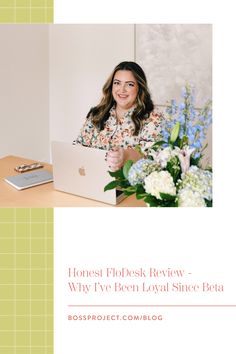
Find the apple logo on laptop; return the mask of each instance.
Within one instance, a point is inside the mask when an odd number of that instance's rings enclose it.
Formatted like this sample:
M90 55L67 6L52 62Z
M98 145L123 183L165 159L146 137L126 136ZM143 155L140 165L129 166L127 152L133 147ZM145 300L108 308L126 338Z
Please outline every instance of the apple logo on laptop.
M79 173L81 176L85 176L86 175L84 166L83 166L78 169Z

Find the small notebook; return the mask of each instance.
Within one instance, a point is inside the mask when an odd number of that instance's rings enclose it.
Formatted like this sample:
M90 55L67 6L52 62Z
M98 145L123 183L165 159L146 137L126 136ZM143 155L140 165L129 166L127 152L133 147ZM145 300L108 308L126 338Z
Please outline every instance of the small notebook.
M53 180L53 174L50 172L46 170L40 170L42 171L38 171L25 173L18 175L6 177L4 180L15 188L19 190L25 189L28 188L46 183L54 181Z

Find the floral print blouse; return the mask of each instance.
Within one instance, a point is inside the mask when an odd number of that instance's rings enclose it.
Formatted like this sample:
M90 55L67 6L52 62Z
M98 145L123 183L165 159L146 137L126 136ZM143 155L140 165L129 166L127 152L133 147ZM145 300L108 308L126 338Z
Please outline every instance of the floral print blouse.
M133 136L134 128L134 124L131 118L134 108L132 108L123 115L122 119L118 123L116 118L115 107L112 107L110 111L110 115L104 126L104 129L100 131L96 128L92 122L91 117L87 118L77 138L72 144L77 144L79 143L85 146L108 150L118 146L125 149L134 147L139 144L144 151L151 146L155 141L159 140L160 130L160 122L162 118L162 114L156 108L150 113L149 117L143 120L143 125L138 135Z

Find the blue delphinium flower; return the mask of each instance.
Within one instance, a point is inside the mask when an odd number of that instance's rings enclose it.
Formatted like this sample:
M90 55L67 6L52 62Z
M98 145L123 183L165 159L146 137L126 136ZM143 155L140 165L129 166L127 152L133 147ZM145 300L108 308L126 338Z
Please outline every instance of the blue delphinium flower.
M175 100L171 100L170 105L166 111L167 115L166 120L162 122L161 128L161 132L163 140L169 143L170 133L173 128L178 121L180 124L179 135L179 139L181 139L176 142L181 146L182 142L185 144L189 144L190 147L195 149L194 157L198 156L199 152L203 145L204 141L206 138L207 130L212 120L211 102L209 101L205 103L204 107L200 110L195 108L194 105L195 98L194 95L194 90L193 86L187 84L182 90L183 102L177 104Z

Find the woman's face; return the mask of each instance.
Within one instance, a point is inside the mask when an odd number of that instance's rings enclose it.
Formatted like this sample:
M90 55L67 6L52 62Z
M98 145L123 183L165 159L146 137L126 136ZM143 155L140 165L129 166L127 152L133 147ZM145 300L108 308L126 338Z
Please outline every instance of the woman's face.
M138 93L138 84L132 72L128 70L118 70L115 74L113 80L112 89L112 93L113 97L117 104L117 107L126 110L130 109L134 104Z

